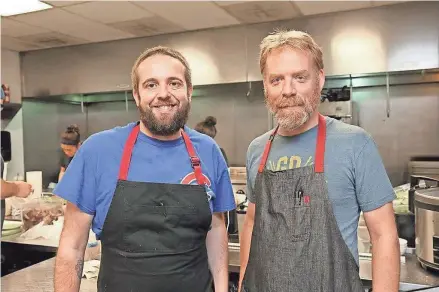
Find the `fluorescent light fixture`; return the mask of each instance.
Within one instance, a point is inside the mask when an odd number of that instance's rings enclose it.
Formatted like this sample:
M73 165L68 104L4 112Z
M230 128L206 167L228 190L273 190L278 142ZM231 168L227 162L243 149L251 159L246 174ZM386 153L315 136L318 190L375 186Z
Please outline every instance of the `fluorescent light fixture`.
M0 3L0 16L9 16L38 11L48 9L53 7L48 4L41 2L37 0L2 0Z

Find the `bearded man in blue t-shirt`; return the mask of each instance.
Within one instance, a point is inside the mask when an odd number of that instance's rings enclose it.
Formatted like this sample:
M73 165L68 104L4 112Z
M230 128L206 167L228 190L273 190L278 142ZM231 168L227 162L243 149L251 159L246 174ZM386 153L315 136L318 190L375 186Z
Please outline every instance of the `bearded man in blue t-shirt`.
M144 52L135 62L132 72L133 95L140 114L140 121L94 134L85 141L71 162L62 180L53 192L68 201L66 210L64 227L56 260L55 277L55 291L78 291L82 274L83 258L90 226L102 243L102 254L98 282L98 291L114 292L118 291L211 291L213 279L215 291L226 291L228 280L228 248L223 213L235 208L234 196L226 163L217 144L212 139L185 126L190 109L192 86L190 68L185 58L177 51L164 47L155 47Z

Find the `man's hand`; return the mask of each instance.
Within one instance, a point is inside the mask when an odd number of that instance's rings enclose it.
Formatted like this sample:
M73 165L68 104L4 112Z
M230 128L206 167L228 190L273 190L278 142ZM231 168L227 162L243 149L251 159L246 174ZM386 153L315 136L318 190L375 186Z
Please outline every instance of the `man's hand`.
M32 187L29 183L24 182L20 181L16 181L18 182L12 182L18 187L16 196L18 197L25 198L27 197L33 192Z
M25 182L16 181L12 182L2 180L1 178L1 199L3 199L15 196L25 198L29 196L32 191L32 189L31 185Z
M400 268L400 258L398 237L392 202L387 204L379 208L369 212L364 212L365 221L369 231L372 245L372 288L374 292L397 292L399 288Z

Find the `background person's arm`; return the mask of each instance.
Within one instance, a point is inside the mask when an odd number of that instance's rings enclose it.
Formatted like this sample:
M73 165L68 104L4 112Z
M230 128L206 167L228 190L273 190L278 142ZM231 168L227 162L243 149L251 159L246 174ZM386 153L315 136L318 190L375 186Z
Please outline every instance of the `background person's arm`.
M9 182L2 179L1 180L1 199L9 198L10 197L14 196L21 197L25 198L25 197L29 196L32 191L32 189L31 185L25 182L19 181L13 182Z
M68 201L64 219L64 224L55 263L55 275L54 280L55 292L79 292L82 275L84 259L84 254L89 236L89 232L93 216L83 212L73 204Z
M58 180L58 182L61 181L61 180L64 175L66 170L65 167L61 166L60 169Z

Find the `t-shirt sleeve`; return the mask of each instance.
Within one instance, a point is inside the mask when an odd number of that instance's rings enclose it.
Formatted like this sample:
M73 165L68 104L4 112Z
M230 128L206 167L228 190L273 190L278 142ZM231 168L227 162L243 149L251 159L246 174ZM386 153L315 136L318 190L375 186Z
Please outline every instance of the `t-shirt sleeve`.
M366 212L374 210L394 200L395 198L395 194L392 186L387 174L380 155L375 143L372 138L368 136L365 144L359 152L354 162L355 180L355 184L357 200L362 211Z
M82 211L87 214L94 215L96 210L96 160L97 154L93 153L92 143L85 143L77 152L68 167L61 181L59 182L54 190L54 194L74 204Z
M215 182L215 198L212 203L213 205L213 213L230 211L236 208L233 190L229 173L227 165L219 147L215 147L214 152L214 160L217 164L217 178Z
M247 151L246 162L247 183L246 190L246 196L249 202L254 203L255 203L254 192L254 184L257 172L257 171L253 165L254 158L256 154L255 151L255 147L253 143L252 142L249 146Z
M59 160L59 164L61 168L62 167L66 168L66 162L65 155L62 151L60 154Z

